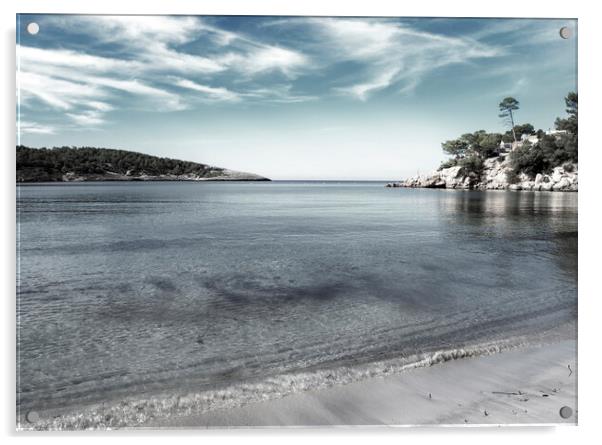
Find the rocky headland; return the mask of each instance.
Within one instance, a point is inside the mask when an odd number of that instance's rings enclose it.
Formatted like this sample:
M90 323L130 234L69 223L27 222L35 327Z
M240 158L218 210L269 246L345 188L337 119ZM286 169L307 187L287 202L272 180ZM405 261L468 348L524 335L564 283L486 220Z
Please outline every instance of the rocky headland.
M511 169L509 156L499 156L486 159L483 163L483 170L478 174L467 170L461 166L454 166L427 174L414 176L401 181L387 184L387 187L434 188L482 190L568 191L578 191L578 171L577 164L569 163L556 167L548 174L538 174L533 178L523 173L518 174L513 178L509 173Z

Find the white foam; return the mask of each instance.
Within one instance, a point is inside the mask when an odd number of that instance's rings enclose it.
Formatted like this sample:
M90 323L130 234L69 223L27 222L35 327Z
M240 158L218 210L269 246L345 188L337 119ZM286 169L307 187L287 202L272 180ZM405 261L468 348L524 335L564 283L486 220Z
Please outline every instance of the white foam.
M19 419L19 429L52 430L109 429L138 427L155 418L196 414L215 409L226 409L260 401L280 398L296 392L314 390L336 385L343 385L370 378L390 375L421 367L427 367L452 360L488 355L524 346L533 345L533 341L522 337L505 340L479 344L467 347L439 351L360 365L285 374L267 378L257 382L238 383L222 389L194 392L183 395L159 395L146 398L132 398L88 407L76 413L63 414L50 418L48 413L41 413L41 419L33 425L28 423L25 419Z

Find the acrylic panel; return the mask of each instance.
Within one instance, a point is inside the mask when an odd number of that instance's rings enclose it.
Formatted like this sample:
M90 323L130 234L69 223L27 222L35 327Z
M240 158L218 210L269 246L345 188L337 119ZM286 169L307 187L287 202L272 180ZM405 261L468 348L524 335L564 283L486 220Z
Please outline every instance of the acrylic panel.
M25 430L271 426L577 424L577 224L578 170L577 19L523 19L261 16L138 16L23 14L17 16L17 143L16 152L17 226L17 428Z

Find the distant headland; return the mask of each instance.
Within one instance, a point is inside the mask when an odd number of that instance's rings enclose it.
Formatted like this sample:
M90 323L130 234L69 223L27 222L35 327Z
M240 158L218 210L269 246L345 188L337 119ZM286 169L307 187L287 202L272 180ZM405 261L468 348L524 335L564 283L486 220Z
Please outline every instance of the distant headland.
M547 131L537 130L529 123L519 125L515 124L515 113L519 108L519 102L515 98L507 97L499 104L500 117L506 121L509 129L506 133L488 133L484 130L464 134L459 138L442 143L442 149L451 158L441 164L438 170L430 174L414 176L398 182L387 184L387 187L438 188L459 189L498 190L555 191L578 191L578 93L570 92L565 98L567 118L556 118L555 128Z
M153 156L136 152L113 149L89 147L79 147L32 148L24 146L16 146L16 179L17 183L42 182L124 181L269 181L271 180L256 174L231 170L193 162Z

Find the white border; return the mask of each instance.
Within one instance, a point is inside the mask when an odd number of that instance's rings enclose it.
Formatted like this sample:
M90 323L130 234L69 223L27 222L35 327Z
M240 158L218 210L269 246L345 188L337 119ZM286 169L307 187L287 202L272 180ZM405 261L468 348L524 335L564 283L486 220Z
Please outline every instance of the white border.
M87 13L126 14L203 14L262 15L319 15L392 16L485 17L558 17L569 18L576 17L581 8L579 1L569 1L547 0L545 6L537 3L517 0L506 0L497 4L484 7L482 1L473 0L439 1L426 0L419 2L393 2L384 0L358 1L346 1L306 0L298 2L286 2L274 0L228 0L224 1L212 0L197 1L175 0L166 1L158 0L147 0L143 2L111 0L100 2L80 2L65 0L44 1L40 0L22 0L17 3L19 12Z
M506 443L520 439L566 444L600 435L596 428L602 402L598 379L602 372L598 342L602 313L600 301L602 294L597 278L602 264L600 236L602 192L595 184L600 184L602 172L602 140L600 80L602 76L600 68L601 18L595 9L595 2L574 0L537 2L521 0L506 0L494 3L474 0L393 2L384 0L348 1L304 0L293 2L261 0L187 0L104 0L100 2L89 2L62 0L4 0L0 2L2 26L2 89L4 98L1 113L2 133L4 140L1 177L3 254L1 267L4 303L2 383L1 406L2 431L9 440L16 439L26 443L38 439L55 442L90 440L99 443L107 439L107 433L14 434L15 418L15 190L14 182L15 108L14 54L15 50L15 13L22 13L189 14L415 16L480 17L558 17L579 19L579 90L581 97L580 139L579 246L579 426L548 428L533 427L485 428L416 428L390 429L342 428L336 429L234 430L141 432L123 432L109 433L112 440L124 443L133 439L141 439L148 443L163 443L168 436L185 442L243 440L255 443L301 443L318 440L332 441L341 439L348 443L364 443L371 440L390 443L405 441L447 441L467 443Z

